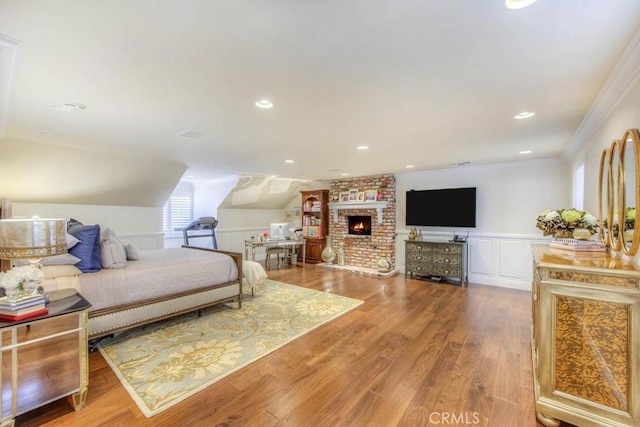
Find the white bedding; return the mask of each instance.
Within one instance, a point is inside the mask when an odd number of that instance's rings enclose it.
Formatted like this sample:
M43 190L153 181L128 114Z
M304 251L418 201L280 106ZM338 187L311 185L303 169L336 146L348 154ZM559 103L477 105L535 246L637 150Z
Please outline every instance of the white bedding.
M104 269L96 273L82 273L75 278L54 278L46 281L45 290L63 287L75 287L92 305L91 311L128 304L231 281L238 279L237 265L230 256L215 252L183 248L140 251L140 261L129 261L125 269Z

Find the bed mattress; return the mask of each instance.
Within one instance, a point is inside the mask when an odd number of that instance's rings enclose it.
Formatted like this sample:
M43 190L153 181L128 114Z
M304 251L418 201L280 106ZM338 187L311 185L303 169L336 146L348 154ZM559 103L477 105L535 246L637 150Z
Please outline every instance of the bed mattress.
M171 248L140 251L140 261L129 261L125 269L104 269L96 273L83 273L78 276L80 287L79 291L92 305L91 311L134 303L213 285L238 280L238 271L234 260L226 254L183 248Z

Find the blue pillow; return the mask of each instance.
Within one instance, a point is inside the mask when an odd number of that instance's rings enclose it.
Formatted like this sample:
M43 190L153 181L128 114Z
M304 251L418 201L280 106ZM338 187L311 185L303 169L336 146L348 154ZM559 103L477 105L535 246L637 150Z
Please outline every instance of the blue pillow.
M99 225L89 225L75 224L68 228L68 233L77 238L80 242L68 250L69 253L81 259L75 266L84 273L101 271L100 238L100 229Z

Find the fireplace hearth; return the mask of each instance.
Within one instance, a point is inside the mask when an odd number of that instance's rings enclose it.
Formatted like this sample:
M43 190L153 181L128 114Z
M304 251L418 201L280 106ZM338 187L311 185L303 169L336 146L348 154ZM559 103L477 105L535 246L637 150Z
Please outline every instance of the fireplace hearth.
M371 236L371 216L348 216L348 234L352 235Z

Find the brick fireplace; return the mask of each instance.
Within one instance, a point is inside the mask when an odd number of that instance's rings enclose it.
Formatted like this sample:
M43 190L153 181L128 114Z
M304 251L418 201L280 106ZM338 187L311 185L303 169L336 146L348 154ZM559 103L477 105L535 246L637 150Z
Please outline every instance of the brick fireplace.
M355 189L362 193L368 190L377 190L377 200L387 202L387 207L383 209L381 221L375 208L366 208L366 203L358 203L365 209L338 209L337 222L331 211L329 217L329 233L331 237L333 247L335 251L342 247L345 255L345 268L353 267L363 269L376 269L376 261L380 258L385 258L391 261L392 270L395 270L395 235L396 223L395 219L396 201L395 176L391 174L386 174L330 181L329 189L329 201L338 203L340 194ZM370 217L370 236L360 232L353 232L349 235L349 217Z

